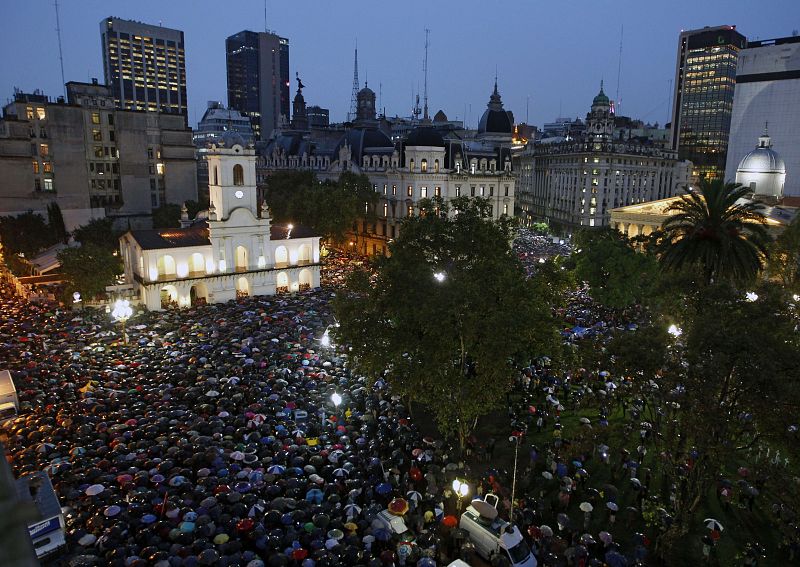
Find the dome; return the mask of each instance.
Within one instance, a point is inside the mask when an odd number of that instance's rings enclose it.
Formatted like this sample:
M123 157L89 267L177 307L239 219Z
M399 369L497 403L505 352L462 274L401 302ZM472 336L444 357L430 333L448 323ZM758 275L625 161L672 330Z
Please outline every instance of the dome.
M227 148L231 148L235 145L239 145L243 148L247 148L247 144L242 135L238 132L234 130L226 130L218 139L218 145Z
M367 86L365 83L365 87L358 91L358 95L365 96L370 96L375 97L375 95L374 91Z
M439 132L434 128L430 126L421 126L412 130L405 142L406 147L422 146L437 147L444 147L445 145L443 138Z
M601 80L601 85L600 92L594 97L593 101L592 106L599 106L597 105L606 106L610 106L610 100L604 92L603 86L603 82Z
M333 152L333 160L338 159L340 149L346 144L351 148L351 158L360 162L364 154L382 154L391 155L395 148L394 144L388 136L383 132L375 128L352 128L340 139Z
M740 162L736 172L736 182L751 189L754 194L770 196L779 199L783 193L786 174L786 167L783 159L772 147L770 138L766 132L759 139L759 143L757 147L746 154Z
M486 110L481 117L478 128L478 133L501 134L506 134L511 135L513 132L513 120L509 112L504 110L497 86L495 81L495 86Z
M772 149L770 143L766 142L747 153L740 162L737 171L752 173L785 173L786 169L784 160L777 152Z

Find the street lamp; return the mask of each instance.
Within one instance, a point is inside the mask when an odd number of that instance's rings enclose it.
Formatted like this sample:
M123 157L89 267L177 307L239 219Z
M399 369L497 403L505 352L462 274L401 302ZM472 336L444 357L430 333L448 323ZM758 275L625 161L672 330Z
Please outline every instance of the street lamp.
M441 272L438 272L434 273L434 277L437 281L441 283L442 282L446 279L446 275L445 273L440 271Z
M462 499L468 495L469 491L469 486L466 481L462 481L457 478L452 481L452 487L458 499L457 502L457 514L460 514L462 506Z
M336 392L334 392L331 396L331 400L338 412L338 406L342 403L342 399L341 395Z
M133 314L133 310L128 299L117 299L114 303L113 309L111 315L114 320L121 323L123 339L124 344L128 344L127 336L125 328L126 322Z
M682 334L682 329L676 325L675 324L671 324L668 328L667 332L674 337L677 338Z
M330 347L331 343L330 335L329 334L329 330L326 328L320 340L321 345L324 347Z
M746 300L750 302L754 302L758 300L759 296L755 292L749 291L748 291L745 296Z

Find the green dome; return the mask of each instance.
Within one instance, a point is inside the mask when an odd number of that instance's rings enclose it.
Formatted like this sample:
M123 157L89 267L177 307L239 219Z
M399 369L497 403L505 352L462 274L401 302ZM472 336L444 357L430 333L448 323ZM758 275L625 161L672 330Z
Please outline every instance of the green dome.
M610 105L610 100L604 92L602 85L599 94L595 97L594 97L592 105L606 105L606 106Z

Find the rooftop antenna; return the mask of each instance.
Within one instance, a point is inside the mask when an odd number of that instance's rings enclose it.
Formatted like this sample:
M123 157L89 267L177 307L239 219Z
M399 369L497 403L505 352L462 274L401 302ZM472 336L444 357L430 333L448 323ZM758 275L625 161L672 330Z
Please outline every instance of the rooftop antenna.
M379 82L379 102L378 107L381 108L382 108L382 82ZM384 110L384 114L385 116L385 112Z
M66 92L64 68L63 61L63 53L61 37L60 20L58 2L58 0L54 0L55 11L56 15L56 28L58 41L59 53L60 66L62 81L62 86L64 89L64 93L65 99L67 95Z
M424 82L423 105L424 105L423 118L426 122L429 118L428 107L428 93L427 89L428 69L428 56L429 38L429 34L430 30L427 28L425 28L425 53L423 67L424 78Z
M356 42L354 61L354 71L350 110L348 114L348 121L351 121L355 119L357 112L357 96L359 89L358 68L357 45L357 39Z
M267 0L264 0L264 28L266 34L268 32L267 13Z
M526 125L529 125L529 107L530 95L527 95L526 100Z
M621 70L623 47L623 43L624 23L621 26L619 50L618 69L617 81L615 99L615 104L618 111L621 105L620 96L620 86Z

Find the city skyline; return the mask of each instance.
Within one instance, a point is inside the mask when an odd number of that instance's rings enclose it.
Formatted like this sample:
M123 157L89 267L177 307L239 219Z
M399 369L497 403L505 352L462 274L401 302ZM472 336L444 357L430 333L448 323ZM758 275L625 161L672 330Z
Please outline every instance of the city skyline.
M428 96L431 115L441 108L452 119L465 120L473 128L484 111L497 72L499 88L506 108L513 111L517 122L543 123L559 116L583 118L603 78L609 98L616 99L621 29L624 25L619 113L651 122L667 123L679 32L683 29L732 24L750 40L789 36L800 23L800 5L791 0L776 0L767 14L757 3L713 1L698 4L686 1L645 7L635 2L600 3L585 1L553 6L536 3L500 10L486 10L486 3L462 2L454 12L452 4L407 3L402 10L391 10L358 0L345 2L334 13L322 12L314 2L298 2L284 7L271 0L267 4L267 28L290 40L292 47L290 78L298 71L306 87L304 92L308 104L331 108L331 122L342 122L349 109L355 44L359 45L359 77L378 94L377 106L389 115L409 116L417 90L422 98L425 27L430 29ZM237 11L223 11L210 2L136 3L62 0L59 5L66 81L86 81L103 75L98 22L109 15L182 30L185 34L190 127L195 127L210 99L226 102L225 37L243 30L264 30L264 3L259 0L243 2ZM28 92L39 89L54 99L62 94L54 5L50 0L37 0L12 10L0 44L6 53L23 53L24 57L4 58L0 74L0 99L12 98L14 86ZM781 12L782 23L770 16Z

